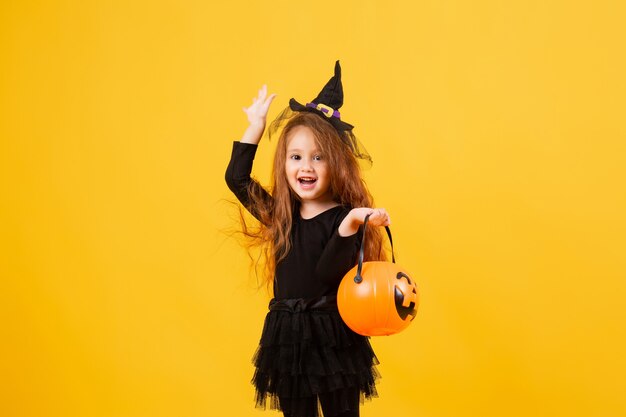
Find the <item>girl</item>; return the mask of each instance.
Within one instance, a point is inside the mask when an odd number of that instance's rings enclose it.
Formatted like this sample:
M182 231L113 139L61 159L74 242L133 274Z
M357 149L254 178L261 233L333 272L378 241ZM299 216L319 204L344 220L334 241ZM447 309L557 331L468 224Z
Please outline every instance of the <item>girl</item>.
M340 68L337 60L334 75L314 101L303 106L291 98L289 106L270 127L270 132L283 121L287 122L279 138L274 159L271 194L250 177L254 155L265 128L267 111L276 94L267 95L266 85L262 87L250 107L244 109L250 123L241 140L233 143L231 159L226 172L227 185L243 205L261 224L255 231L247 227L242 215L243 232L263 246L268 272L266 282L273 287L274 298L270 302L259 345L253 359L256 369L252 382L256 389L256 405L280 410L288 417L318 417L320 407L325 417L351 417L359 415L359 403L376 395L375 380L379 375L374 366L379 363L367 338L351 331L342 321L337 309L336 294L341 279L355 264L365 216L370 214L369 222L373 227L390 225L389 216L384 209L372 209L373 201L361 177L357 158L371 161L352 133L352 126L342 121L337 110L343 103ZM385 260L380 229L372 227L367 229L365 260Z

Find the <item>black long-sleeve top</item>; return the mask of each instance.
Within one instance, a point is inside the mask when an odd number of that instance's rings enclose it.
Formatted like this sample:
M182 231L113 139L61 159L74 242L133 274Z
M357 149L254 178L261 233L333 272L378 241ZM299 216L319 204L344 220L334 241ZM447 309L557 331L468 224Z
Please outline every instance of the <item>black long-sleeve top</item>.
M354 235L343 237L338 234L338 227L352 208L340 205L327 210L309 219L302 219L297 203L293 209L292 227L290 236L292 247L286 258L281 261L276 267L274 283L274 295L275 299L296 298L311 298L327 295L336 294L341 279L356 263L357 255L362 234L362 226ZM225 176L227 185L247 210L256 217L254 207L250 207L247 189L254 180L250 176L257 145L234 141L231 157ZM268 199L273 198L266 191L264 197Z

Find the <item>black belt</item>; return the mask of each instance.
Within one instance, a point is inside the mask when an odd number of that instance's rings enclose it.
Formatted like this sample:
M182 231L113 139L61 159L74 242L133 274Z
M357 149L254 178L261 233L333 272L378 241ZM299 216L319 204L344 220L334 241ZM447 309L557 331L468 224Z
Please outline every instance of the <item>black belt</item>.
M327 295L308 299L301 298L279 299L274 298L269 303L269 310L274 311L286 311L296 313L306 311L337 311L337 295Z

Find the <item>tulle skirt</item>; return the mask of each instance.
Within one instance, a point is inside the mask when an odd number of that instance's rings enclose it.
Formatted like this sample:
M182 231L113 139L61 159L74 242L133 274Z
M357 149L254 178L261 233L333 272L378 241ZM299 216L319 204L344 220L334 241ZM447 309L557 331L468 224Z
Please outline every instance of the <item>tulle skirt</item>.
M326 296L314 299L293 299L271 300L264 325L259 346L252 359L256 369L251 381L256 389L256 407L283 410L287 414L300 417L319 417L318 396L322 395L332 398L330 410L324 409L325 413L332 415L354 408L354 391L359 391L360 403L377 396L375 382L380 376L375 367L379 362L374 353L367 337L356 334L346 326L338 313L335 296Z

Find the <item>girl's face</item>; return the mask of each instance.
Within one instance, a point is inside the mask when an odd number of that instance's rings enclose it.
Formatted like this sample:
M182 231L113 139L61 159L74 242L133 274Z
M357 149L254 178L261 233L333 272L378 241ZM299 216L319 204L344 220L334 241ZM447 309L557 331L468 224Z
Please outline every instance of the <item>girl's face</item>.
M313 132L307 126L297 126L291 131L287 140L287 149L285 165L285 172L289 184L291 188L300 198L304 202L326 203L333 200L330 190L330 184L327 161L317 148Z

